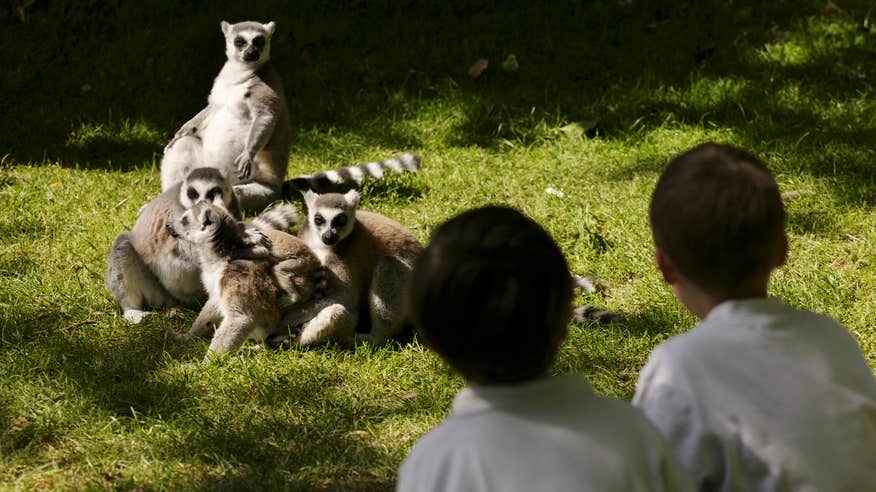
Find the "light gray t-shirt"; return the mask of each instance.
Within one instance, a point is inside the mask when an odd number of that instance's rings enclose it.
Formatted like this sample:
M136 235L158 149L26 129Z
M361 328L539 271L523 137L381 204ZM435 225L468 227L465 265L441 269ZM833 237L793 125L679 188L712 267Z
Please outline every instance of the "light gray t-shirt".
M397 491L436 491L456 492L479 491L600 491L692 491L691 481L657 431L639 410L624 402L595 395L588 381L583 376L568 375L544 378L518 385L492 385L462 389L454 399L452 415L418 441L400 468Z
M640 375L633 403L643 409L671 444L701 490L758 492L763 491L876 491L876 381L853 337L840 325L828 317L790 307L777 299L756 298L722 302L689 332L673 337L655 349Z

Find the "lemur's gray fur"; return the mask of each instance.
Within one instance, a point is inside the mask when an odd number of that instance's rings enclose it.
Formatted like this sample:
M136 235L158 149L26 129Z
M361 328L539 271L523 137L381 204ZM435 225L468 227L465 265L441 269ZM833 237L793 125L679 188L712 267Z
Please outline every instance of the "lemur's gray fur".
M151 310L180 305L198 306L206 297L200 279L200 269L196 252L190 244L181 242L167 230L167 224L197 203L207 202L223 208L239 220L240 212L229 182L216 168L196 168L182 181L164 192L141 208L132 230L118 235L110 251L105 279L108 287L120 305L125 318L132 323L139 323ZM283 205L266 212L254 220L253 224L262 230L287 228L299 220L297 211L292 205ZM247 232L248 244L254 247L265 241L264 235L251 228Z
M308 211L308 219L297 234L319 257L326 269L327 281L326 297L307 303L285 316L282 324L292 327L303 326L296 340L303 345L330 340L346 344L360 339L379 346L401 332L405 324L403 305L404 289L415 259L423 249L418 240L402 225L382 215L356 209L359 199L358 191L352 190L344 194L333 193L320 195L308 190L304 195ZM370 321L370 334L356 334L357 325Z
M182 339L206 335L214 322L221 321L212 338L208 355L236 350L248 339L262 340L279 332L283 310L287 310L314 296L325 283L324 270L317 256L299 238L273 230L271 249L251 259L252 247L247 243L247 234L238 227L236 220L219 207L205 202L195 205L176 219L171 228L174 233L197 248L200 260L202 282L208 294L208 299L188 334L181 337L171 334L173 338ZM240 258L245 253L249 258Z
M259 211L280 197L287 169L291 140L291 127L281 78L270 64L270 42L276 23L241 22L232 25L222 20L221 28L225 37L227 61L215 79L208 100L208 105L179 129L165 148L161 166L162 190L167 190L183 179L192 168L207 166L217 168L232 181L234 192L243 210Z
M284 194L291 194L291 190L303 192L309 190L319 193L333 192L338 191L342 188L346 188L344 191L361 184L365 177L382 178L386 169L397 173L408 172L418 172L421 162L421 156L410 153L405 153L397 157L333 170L320 172L308 175L302 175L288 180L284 186Z

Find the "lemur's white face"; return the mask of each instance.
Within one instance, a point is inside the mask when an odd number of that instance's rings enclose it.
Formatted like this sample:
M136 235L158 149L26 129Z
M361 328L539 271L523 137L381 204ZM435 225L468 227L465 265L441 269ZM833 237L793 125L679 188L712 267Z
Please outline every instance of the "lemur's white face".
M211 241L219 227L223 217L220 211L207 203L202 202L196 204L191 208L175 219L172 224L168 224L168 229L172 236L194 243L201 244Z
M249 21L232 24L222 21L221 26L226 42L226 55L228 60L254 67L258 67L270 59L270 39L274 31L275 23L271 22L264 24Z
M308 190L305 194L305 201L307 205L309 226L326 246L333 246L347 237L352 231L355 224L355 218L356 206L359 200L359 194L354 189L344 194L331 193L319 195Z
M190 175L181 185L179 201L183 208L188 209L199 203L211 203L227 211L231 201L232 188L226 179L212 178L195 178Z

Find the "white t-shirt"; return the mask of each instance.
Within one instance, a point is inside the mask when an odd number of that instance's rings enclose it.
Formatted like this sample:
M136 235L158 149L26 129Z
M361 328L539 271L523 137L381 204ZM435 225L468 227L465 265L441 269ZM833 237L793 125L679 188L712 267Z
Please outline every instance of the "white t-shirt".
M856 342L842 326L825 316L793 308L776 299L756 298L722 302L690 331L672 338L655 348L640 376L634 401L660 428L701 490L758 492L762 491L876 491L876 381Z
M454 399L452 415L418 441L400 468L397 491L435 491L458 492L476 491L527 492L552 491L693 491L691 481L657 431L639 410L624 402L595 395L588 381L583 376L568 375L545 378L517 385L491 385L462 389Z

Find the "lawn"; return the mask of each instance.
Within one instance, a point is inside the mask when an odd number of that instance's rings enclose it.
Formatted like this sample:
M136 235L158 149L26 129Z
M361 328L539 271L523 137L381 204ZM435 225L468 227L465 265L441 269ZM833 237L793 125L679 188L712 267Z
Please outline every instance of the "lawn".
M197 489L391 490L398 465L416 439L443 418L462 381L419 344L349 350L331 346L283 351L254 350L210 364L200 363L207 344L173 345L164 340L165 329L185 330L197 313L183 309L159 313L138 327L126 325L102 279L113 237L132 226L139 208L158 193L160 150L178 126L201 108L224 58L219 20L276 20L272 56L285 82L294 131L290 176L412 152L423 155L423 172L365 183L362 206L399 220L425 242L435 225L467 208L490 203L511 204L533 217L555 236L575 273L596 273L608 290L577 299L622 313L625 321L607 326L573 324L554 371L585 373L602 394L629 400L640 368L654 345L696 322L677 304L652 264L646 208L657 175L670 157L705 140L743 145L767 161L787 197L791 256L770 287L790 303L835 317L852 332L876 369L876 220L871 213L876 196L876 63L876 35L869 1L756 2L559 1L537 7L527 2L177 2L15 1L0 8L0 53L5 61L0 83L0 489ZM490 65L476 80L468 76L469 66L483 57ZM518 60L516 71L501 67L511 53Z

